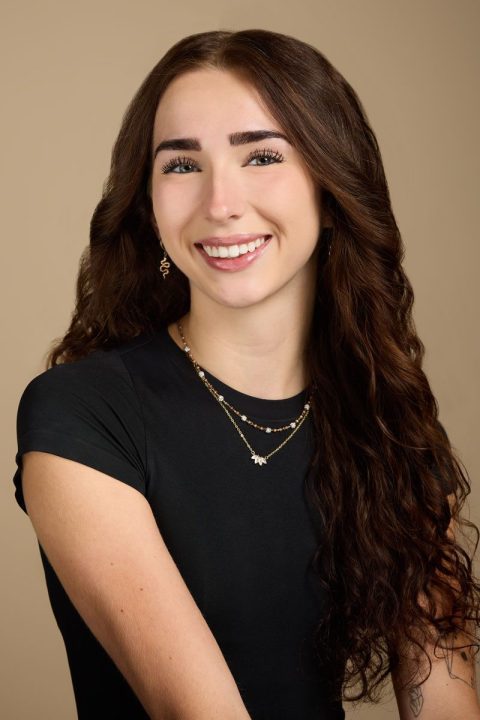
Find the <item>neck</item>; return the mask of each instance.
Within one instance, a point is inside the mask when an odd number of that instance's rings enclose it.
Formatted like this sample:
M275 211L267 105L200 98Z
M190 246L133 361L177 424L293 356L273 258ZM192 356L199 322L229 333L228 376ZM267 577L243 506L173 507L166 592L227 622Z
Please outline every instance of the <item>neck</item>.
M310 327L313 298L299 297L286 304L275 303L272 298L248 308L234 308L219 304L204 296L199 298L193 293L190 311L179 320L187 343L195 360L212 375L236 390L255 397L267 399L282 399L292 397L305 389L309 382L306 371L305 350ZM183 344L176 323L172 323L168 329L173 339L183 350Z

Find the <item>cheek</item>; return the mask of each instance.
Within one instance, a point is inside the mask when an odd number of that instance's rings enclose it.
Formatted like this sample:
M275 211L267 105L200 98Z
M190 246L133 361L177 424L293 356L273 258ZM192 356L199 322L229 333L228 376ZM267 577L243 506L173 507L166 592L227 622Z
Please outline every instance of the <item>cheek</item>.
M297 245L315 245L320 231L320 214L315 189L305 176L296 172L287 182L278 183L266 193L268 205L273 217L278 218L280 229L291 240L298 239Z
M299 224L306 236L310 236L316 240L320 230L320 222L321 220L317 189L312 180L303 173L299 173L296 184L297 190L295 194L297 202L296 217Z
M188 199L184 190L178 186L163 184L152 187L152 205L153 211L160 233L166 234L181 226L187 217L189 205Z

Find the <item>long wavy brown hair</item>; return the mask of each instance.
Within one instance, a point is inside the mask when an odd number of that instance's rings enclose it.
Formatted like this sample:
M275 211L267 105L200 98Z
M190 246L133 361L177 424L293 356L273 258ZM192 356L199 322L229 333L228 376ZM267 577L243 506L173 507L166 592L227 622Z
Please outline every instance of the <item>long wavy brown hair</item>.
M158 271L162 253L152 222L152 206L149 194L154 119L158 103L170 82L184 72L207 66L227 70L250 82L305 161L334 224L320 235L315 304L307 351L310 382L314 391L312 411L316 446L305 488L320 530L312 567L329 601L314 634L319 667L336 668L339 679L333 689L340 700L378 702L386 676L396 669L408 642L417 654L417 670L408 687L422 683L420 659L425 659L427 641L435 640L435 648L457 631L466 632L464 646L478 648L476 629L479 624L479 587L472 573L472 563L479 539L478 527L460 515L470 489L469 478L438 418L438 406L422 367L424 347L416 332L412 316L413 290L402 266L404 249L392 208L378 144L356 92L319 50L296 38L260 29L217 31L194 34L177 42L150 72L127 109L112 154L110 174L91 221L90 243L81 257L74 314L65 337L54 340L46 360L47 367L76 360L99 348L106 350L145 331L157 331L188 313L190 298L188 279L173 263L167 283ZM460 526L474 530L475 540L469 553L459 542ZM451 517L457 532L447 531Z

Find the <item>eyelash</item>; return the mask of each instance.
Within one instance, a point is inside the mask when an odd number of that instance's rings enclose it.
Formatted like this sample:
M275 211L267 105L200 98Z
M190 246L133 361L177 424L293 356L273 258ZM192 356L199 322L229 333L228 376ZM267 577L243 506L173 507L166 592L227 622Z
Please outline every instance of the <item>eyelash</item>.
M270 163L266 163L265 166L276 163L280 163L284 161L284 156L280 152L265 148L262 150L257 149L250 154L247 159L247 163L253 159L259 157L268 157L274 162ZM162 166L162 173L166 174L172 171L174 167L181 165L198 166L196 162L191 158L183 156L174 158L171 159ZM177 174L191 174L189 173L174 173Z

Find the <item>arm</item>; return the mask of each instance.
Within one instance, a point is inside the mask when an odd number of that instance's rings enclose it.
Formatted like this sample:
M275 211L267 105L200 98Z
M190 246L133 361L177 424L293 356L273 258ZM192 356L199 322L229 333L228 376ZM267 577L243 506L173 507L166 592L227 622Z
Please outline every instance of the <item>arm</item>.
M162 538L146 498L134 488L90 467L49 453L30 451L23 455L23 490L28 513L39 541L74 606L125 677L153 720L250 720L233 677L217 643L181 576Z
M437 657L433 656L433 645L426 648L432 663L431 674L423 684L416 688L401 688L399 684L413 672L413 664L410 668L408 662L403 662L401 667L391 675L399 712L400 720L467 720L480 720L480 708L477 697L474 659L470 648L454 650L450 649L442 651L443 657L439 657L441 651L437 648ZM458 646L464 644L461 634L457 634L450 645ZM423 668L429 669L426 658Z
M464 634L458 633L443 644L449 648L444 650L438 646L435 657L433 642L424 648L428 654L432 663L431 672L427 680L417 688L401 688L408 678L413 677L414 663L406 657L392 675L392 680L400 716L400 720L464 720L480 720L480 706L477 698L474 655L471 648L461 646L470 642ZM428 662L424 655L421 659L422 678L428 671ZM453 518L447 531L451 538L455 531L455 523Z

